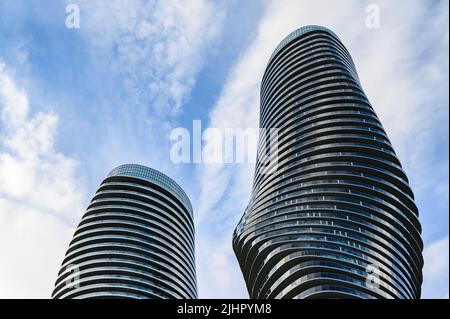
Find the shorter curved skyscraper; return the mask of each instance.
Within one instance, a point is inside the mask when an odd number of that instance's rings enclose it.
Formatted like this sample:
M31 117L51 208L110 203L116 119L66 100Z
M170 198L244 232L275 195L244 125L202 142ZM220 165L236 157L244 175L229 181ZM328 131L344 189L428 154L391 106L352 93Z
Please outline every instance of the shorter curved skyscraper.
M59 271L52 297L57 298L152 298L193 299L197 297L194 249L194 230L192 206L187 196L180 186L167 176L153 169L139 165L129 164L115 168L101 184L76 230Z

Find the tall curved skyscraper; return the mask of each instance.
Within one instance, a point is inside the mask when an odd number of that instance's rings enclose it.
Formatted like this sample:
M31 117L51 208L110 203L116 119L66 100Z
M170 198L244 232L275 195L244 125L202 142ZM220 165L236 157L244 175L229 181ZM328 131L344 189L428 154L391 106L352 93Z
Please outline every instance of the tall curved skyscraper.
M189 299L197 298L197 294L194 251L194 234L193 213L190 201L180 186L164 174L144 166L130 164L116 167L101 184L76 230L61 267L52 296L54 298L166 298Z
M349 53L336 35L328 29L320 26L306 26L295 31L285 38L274 51L265 70L261 88L260 127L277 129L277 134L268 138L260 138L252 196L248 206L234 233L233 246L244 276L250 298L420 298L423 260L422 255L423 246L417 206L406 175L381 124L361 87L355 66ZM269 148L270 162L260 160ZM278 146L271 149L269 142Z

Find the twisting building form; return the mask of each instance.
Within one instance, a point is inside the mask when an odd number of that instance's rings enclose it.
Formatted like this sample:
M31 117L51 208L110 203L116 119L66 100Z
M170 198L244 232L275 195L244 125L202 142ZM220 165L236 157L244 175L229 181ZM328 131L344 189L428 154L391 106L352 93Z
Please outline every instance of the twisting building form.
M421 230L413 194L406 175L381 124L363 90L350 54L337 36L329 29L319 26L306 26L295 31L282 41L271 56L262 80L261 91L260 126L264 129L277 128L277 153L271 155L270 165L257 160L252 196L249 204L234 233L233 244L251 298L419 298L421 293L422 271L423 264ZM267 140L261 138L258 145L258 160L265 151Z
M194 253L194 234L193 213L190 201L180 186L167 176L155 170L140 165L128 164L115 168L101 184L76 230L65 257L58 275L52 297L59 298L162 298L190 299L197 298L197 292Z

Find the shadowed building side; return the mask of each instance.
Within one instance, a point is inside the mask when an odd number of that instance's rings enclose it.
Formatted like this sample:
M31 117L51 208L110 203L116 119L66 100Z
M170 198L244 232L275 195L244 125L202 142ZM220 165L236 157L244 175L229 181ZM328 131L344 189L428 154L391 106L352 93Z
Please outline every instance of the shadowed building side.
M180 186L167 176L153 169L138 165L128 164L115 168L101 184L76 230L61 266L52 295L53 298L161 298L191 299L197 298L197 292L194 251L194 234L193 213L190 201Z
M271 56L262 80L261 95L260 126L265 129L277 128L276 149L269 164L260 160L267 149L267 139L260 138L252 195L249 204L234 233L233 245L251 298L420 298L423 266L421 230L413 194L406 175L383 128L363 90L350 54L336 35L328 29L320 26L307 26L297 30L284 39Z

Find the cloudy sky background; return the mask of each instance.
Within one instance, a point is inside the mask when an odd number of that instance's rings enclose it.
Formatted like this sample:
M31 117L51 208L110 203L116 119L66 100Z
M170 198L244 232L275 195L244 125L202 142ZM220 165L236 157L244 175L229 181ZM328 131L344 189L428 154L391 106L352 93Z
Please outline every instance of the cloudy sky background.
M248 298L243 280L231 247L232 232L242 214L250 195L253 170L252 164L173 164L170 160L170 132L177 127L191 128L193 119L201 119L203 128L245 128L258 126L260 80L271 52L286 35L302 25L319 24L332 28L348 48L354 59L364 88L376 110L408 174L420 210L425 246L423 298L448 298L449 214L448 135L449 131L448 96L449 66L448 1L403 0L365 1L278 0L228 1L223 0L105 1L82 0L42 2L43 1L0 1L0 298L48 298L64 254L74 230L99 183L112 168L123 163L139 163L160 170L173 178L183 187L193 203L196 219L197 270L200 298ZM70 3L78 4L81 13L80 29L65 28L66 5ZM370 3L380 7L380 29L371 29L366 27L367 7Z

